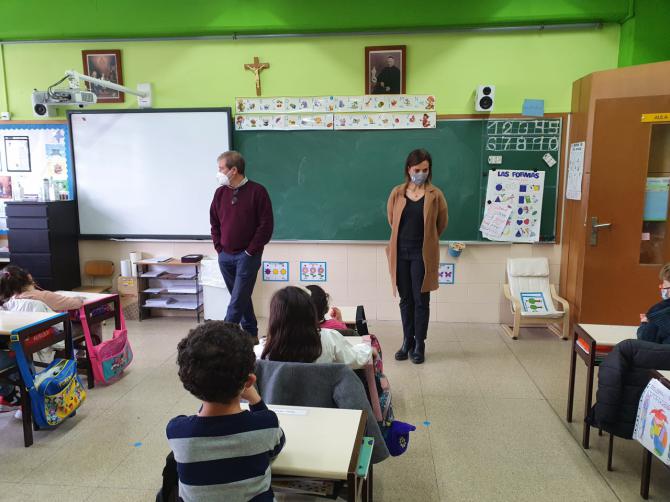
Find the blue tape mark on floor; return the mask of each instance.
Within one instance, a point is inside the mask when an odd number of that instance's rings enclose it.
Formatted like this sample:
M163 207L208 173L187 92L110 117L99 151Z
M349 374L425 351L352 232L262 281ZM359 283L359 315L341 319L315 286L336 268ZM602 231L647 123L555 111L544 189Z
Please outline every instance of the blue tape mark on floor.
M426 427L430 426L431 422L429 421L425 421L424 420L423 425Z
M142 446L143 443L141 442L136 442L132 444L133 446L137 448L141 446Z

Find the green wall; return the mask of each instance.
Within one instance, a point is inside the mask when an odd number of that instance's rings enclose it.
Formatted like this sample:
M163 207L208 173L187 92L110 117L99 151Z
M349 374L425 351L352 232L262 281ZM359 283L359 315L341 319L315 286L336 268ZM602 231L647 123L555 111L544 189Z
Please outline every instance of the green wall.
M545 98L547 112L564 112L570 109L572 82L590 72L616 67L619 42L619 25L608 25L601 29L551 32L463 33L421 35L361 36L223 41L187 41L80 43L13 44L4 46L4 60L9 99L8 106L15 119L32 119L30 95L34 88L41 90L60 79L66 69L82 70L81 49L121 48L125 84L132 87L141 81L153 84L155 107L232 106L234 97L254 95L253 73L243 70L243 64L258 56L272 67L262 73L263 94L268 96L285 95L341 95L362 94L364 90L364 46L369 45L407 44L407 92L412 94L433 93L437 95L437 111L444 114L473 113L473 91L479 83L494 83L497 87L496 113L520 113L523 98ZM104 107L136 107L136 98L127 95L125 104Z
M670 0L633 0L632 5L632 16L622 24L619 57L619 66L625 66L670 60Z
M209 35L237 33L269 33L406 29L463 26L485 26L505 24L566 23L589 21L618 22L626 16L629 0L413 0L387 0L383 2L348 0L329 2L322 0L180 0L24 0L0 0L0 40Z

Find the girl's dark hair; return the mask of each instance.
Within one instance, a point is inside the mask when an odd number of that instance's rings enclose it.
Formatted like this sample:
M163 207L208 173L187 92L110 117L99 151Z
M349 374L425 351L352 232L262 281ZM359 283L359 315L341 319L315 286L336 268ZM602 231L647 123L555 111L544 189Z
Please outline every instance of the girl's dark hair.
M432 158L430 154L427 150L423 149L414 149L408 156L406 160L405 167L405 175L406 183L408 183L412 180L409 174L409 168L417 165L424 161L428 162L429 169L427 181L430 182L432 179Z
M322 353L320 334L315 307L308 293L298 287L287 287L276 292L271 299L267 338L261 358L277 361L309 363L314 362Z
M28 272L21 268L13 265L9 265L0 271L0 304L3 304L15 295L23 292L27 286L33 284L33 280Z
M323 322L325 320L325 316L328 311L329 303L329 296L322 288L317 285L310 285L306 287L311 293L311 299L313 303L316 310L317 319L319 323Z

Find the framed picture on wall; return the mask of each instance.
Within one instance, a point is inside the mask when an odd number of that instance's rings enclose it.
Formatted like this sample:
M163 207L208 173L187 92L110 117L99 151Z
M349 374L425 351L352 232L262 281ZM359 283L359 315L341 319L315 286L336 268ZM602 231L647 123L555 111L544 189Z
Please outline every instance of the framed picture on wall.
M84 74L88 75L92 77L123 85L121 54L120 50L83 50L82 54ZM87 82L86 85L89 90L96 94L98 102L105 103L119 103L124 102L125 97L124 93Z
M377 46L365 47L365 94L406 94L406 46L401 45L399 46Z

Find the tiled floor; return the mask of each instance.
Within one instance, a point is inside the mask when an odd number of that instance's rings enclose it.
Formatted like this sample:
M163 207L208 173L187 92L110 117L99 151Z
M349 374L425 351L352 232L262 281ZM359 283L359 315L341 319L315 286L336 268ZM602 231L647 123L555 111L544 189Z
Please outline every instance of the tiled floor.
M564 422L570 344L542 330L524 331L520 340L512 341L500 333L497 325L431 324L426 364L420 366L392 360L400 338L400 324L376 322L372 326L385 348L385 368L393 387L395 416L419 426L411 438L411 449L402 457L387 460L375 469L375 498L379 501L641 501L638 494L641 450L636 442L618 440L615 447L614 472L606 472L607 437L593 434L591 450L585 451L580 447L584 367L578 365L575 423ZM20 423L8 414L0 414L0 501L151 501L158 487L164 458L168 450L164 434L165 423L174 415L195 412L197 402L183 390L176 375L175 346L193 322L165 318L128 324L136 359L124 379L110 386L95 387L76 417L55 430L35 433L35 445L24 449ZM655 462L652 474L651 500L670 500L670 474Z

